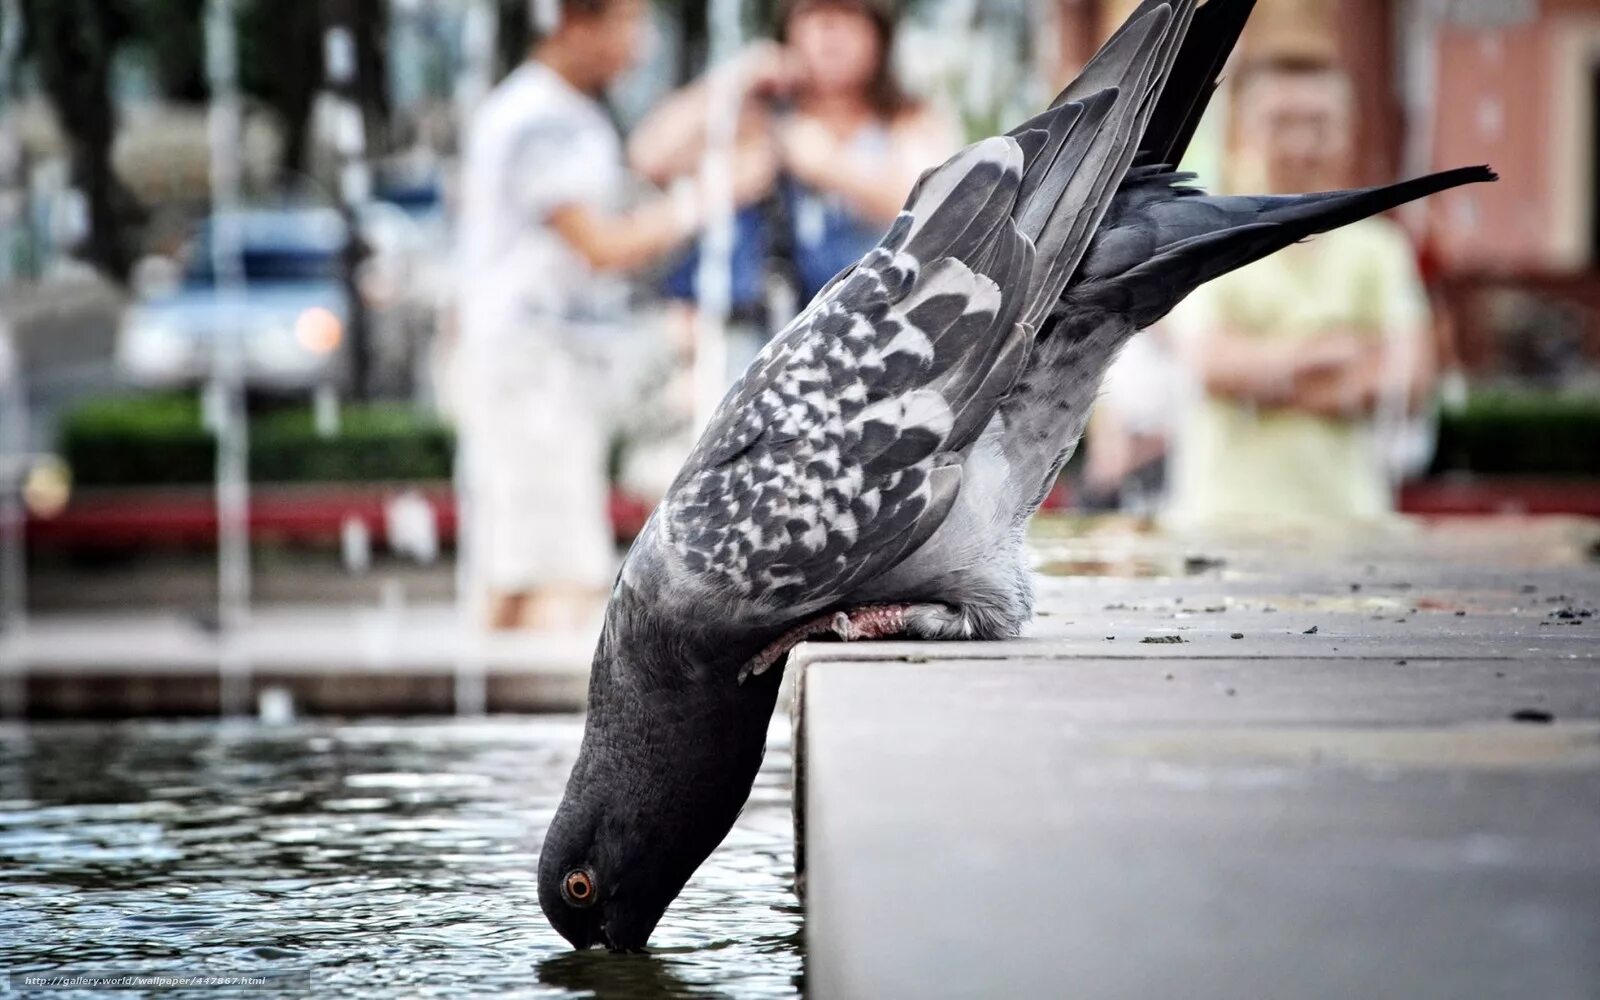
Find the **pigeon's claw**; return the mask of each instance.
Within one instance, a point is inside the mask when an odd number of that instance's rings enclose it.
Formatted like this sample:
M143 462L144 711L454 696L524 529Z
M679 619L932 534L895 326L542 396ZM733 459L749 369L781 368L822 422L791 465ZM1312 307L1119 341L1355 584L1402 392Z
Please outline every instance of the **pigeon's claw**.
M818 617L791 629L741 668L738 679L741 685L752 676L759 676L784 659L793 647L808 639L831 635L845 642L890 638L906 634L908 615L916 609L911 604L867 606L849 611L840 611Z
M848 612L839 612L833 616L831 631L845 642L889 638L902 635L906 632L906 618L911 605L873 605Z

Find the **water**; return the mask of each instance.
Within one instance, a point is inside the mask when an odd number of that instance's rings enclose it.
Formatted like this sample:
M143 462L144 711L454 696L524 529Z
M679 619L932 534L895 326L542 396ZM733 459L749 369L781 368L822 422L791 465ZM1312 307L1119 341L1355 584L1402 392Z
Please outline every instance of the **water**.
M786 997L800 994L801 914L793 895L788 740L776 726L765 765L740 822L666 915L646 956L571 951L541 917L534 874L538 849L582 733L577 717L451 721L308 723L284 727L212 722L0 725L0 970L173 971L189 973L309 970L312 996Z

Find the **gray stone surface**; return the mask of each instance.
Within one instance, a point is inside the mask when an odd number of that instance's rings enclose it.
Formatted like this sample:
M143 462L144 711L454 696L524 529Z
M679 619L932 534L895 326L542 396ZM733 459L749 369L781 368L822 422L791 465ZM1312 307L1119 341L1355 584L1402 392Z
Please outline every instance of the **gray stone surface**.
M1600 606L1600 580L1580 530L1576 548L1548 545L1549 531L1517 528L1490 545L1474 535L1431 535L1387 553L1296 558L1278 551L1231 551L1226 571L1141 578L1046 580L1035 638L1013 644L808 646L795 659L803 680L799 723L810 993L816 997L1417 998L1600 998L1600 622L1550 613ZM1185 643L1143 644L1144 636L1179 635Z
M583 708L595 632L489 634L465 628L454 606L426 604L392 608L300 605L256 609L248 625L231 640L249 668L250 705L267 686L286 690L302 713L352 715L455 712L458 668L481 672L485 707L491 711L569 711ZM9 710L37 718L57 717L215 714L219 706L219 669L228 651L214 627L191 616L167 613L33 615L22 634L0 634L0 681L13 691L0 701Z

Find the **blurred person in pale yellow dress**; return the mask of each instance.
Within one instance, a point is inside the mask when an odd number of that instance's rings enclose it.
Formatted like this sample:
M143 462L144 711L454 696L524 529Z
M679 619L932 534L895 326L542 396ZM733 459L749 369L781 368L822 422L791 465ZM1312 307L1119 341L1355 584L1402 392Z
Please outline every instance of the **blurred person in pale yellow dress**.
M1412 245L1396 223L1374 218L1290 248L1201 288L1172 318L1180 355L1198 383L1197 398L1177 422L1178 438L1171 473L1168 519L1176 525L1247 529L1274 524L1369 524L1385 522L1394 511L1394 491L1384 434L1427 398L1434 371L1428 304ZM1288 56L1260 58L1237 73L1231 188L1289 193L1346 187L1351 161L1353 94L1349 79L1334 64L1318 57Z
M462 436L466 452L467 536L477 585L486 591L490 627L574 628L595 613L614 573L615 553L608 513L607 432L602 413L603 388L593 345L629 324L627 272L655 262L698 231L706 199L686 186L636 207L625 206L626 176L621 141L598 97L638 59L648 28L646 0L563 0L558 25L536 41L528 59L488 97L470 124L462 175L459 396Z

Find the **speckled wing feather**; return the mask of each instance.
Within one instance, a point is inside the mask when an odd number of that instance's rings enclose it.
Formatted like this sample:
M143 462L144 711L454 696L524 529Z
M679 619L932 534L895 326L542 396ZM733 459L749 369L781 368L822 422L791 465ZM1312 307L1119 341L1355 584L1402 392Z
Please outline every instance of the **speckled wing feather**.
M1076 268L1129 160L1174 47L1172 5L1162 3L1131 27L1106 75L1117 84L1079 100L1064 101L1011 134L977 143L924 177L883 243L825 289L763 352L729 393L657 513L650 538L672 585L719 598L718 614L761 625L797 619L848 600L853 590L890 569L928 540L949 513L961 487L964 452L976 441L1025 366L1035 332ZM1177 3L1187 19L1193 0Z
M753 617L807 613L848 592L852 582L891 566L926 538L947 514L961 484L958 454L982 428L997 402L990 375L1008 384L1025 360L1029 332L1015 322L1024 298L1004 291L1021 287L1033 261L1032 248L1009 221L1023 172L1023 152L1013 141L993 138L966 151L901 215L882 244L821 296L765 349L729 394L666 499L658 519L666 543L686 572L737 599Z

